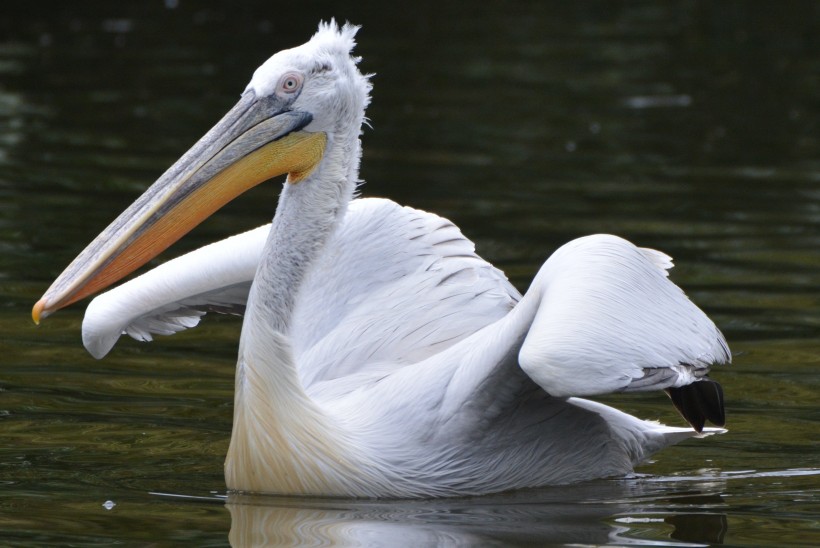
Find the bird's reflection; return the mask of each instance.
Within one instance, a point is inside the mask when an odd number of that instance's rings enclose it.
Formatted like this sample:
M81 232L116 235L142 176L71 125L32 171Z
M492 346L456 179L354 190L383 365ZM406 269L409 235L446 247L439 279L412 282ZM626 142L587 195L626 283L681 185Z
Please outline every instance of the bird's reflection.
M230 495L226 504L233 520L229 537L232 546L311 545L501 545L543 543L569 543L592 544L627 543L634 545L696 545L720 543L726 530L726 517L718 508L722 502L713 482L704 485L705 491L688 483L680 488L681 498L670 497L670 485L637 480L591 482L586 484L474 498L388 501L329 499L308 499L238 495ZM710 502L706 505L693 504L691 496L696 493Z

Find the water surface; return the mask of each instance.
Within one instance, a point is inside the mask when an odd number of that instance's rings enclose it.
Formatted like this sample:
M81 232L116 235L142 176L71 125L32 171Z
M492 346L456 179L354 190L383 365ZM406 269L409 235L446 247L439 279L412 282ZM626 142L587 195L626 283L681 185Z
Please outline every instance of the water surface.
M200 545L337 542L343 544L499 543L783 546L818 544L818 392L820 352L820 108L820 15L814 3L586 2L582 3L498 2L472 9L422 1L408 14L380 4L307 8L284 3L250 2L229 10L218 2L142 2L138 4L46 2L0 8L0 351L0 533L7 544L190 543ZM615 233L676 257L672 277L723 329L735 354L734 364L713 373L726 390L729 433L667 449L628 478L472 499L401 502L226 497L221 467L230 433L234 365L240 322L230 317L209 318L197 329L147 345L124 339L107 359L95 362L81 347L82 302L35 328L29 320L30 307L75 254L233 104L255 68L274 51L306 41L319 19L331 16L364 24L358 43L364 71L376 73L363 162L364 196L383 196L447 216L475 241L481 255L503 268L522 291L551 251L574 237L597 232ZM240 198L189 235L158 261L270 220L277 186L269 183ZM608 397L605 401L637 416L681 424L664 395Z

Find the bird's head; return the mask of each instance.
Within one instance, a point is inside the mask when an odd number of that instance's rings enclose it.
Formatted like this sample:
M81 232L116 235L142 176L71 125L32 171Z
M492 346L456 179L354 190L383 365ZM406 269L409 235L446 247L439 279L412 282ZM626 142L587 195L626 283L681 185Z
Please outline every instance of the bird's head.
M256 70L244 93L276 102L279 108L309 114L313 120L303 129L307 131L335 134L340 131L351 130L358 133L369 98L370 84L367 78L360 73L357 67L359 58L350 55L355 43L354 38L358 28L348 24L340 28L333 22L319 25L319 30L310 41L298 47L276 53Z
M276 54L258 68L237 104L204 136L75 258L34 306L32 314L35 323L57 310L109 286L152 259L225 204L248 189L268 179L285 174L289 183L298 184L319 166L336 139L357 141L369 97L370 84L357 68L358 59L351 55L357 27L346 25L340 28L333 21L320 25L317 33L305 44Z

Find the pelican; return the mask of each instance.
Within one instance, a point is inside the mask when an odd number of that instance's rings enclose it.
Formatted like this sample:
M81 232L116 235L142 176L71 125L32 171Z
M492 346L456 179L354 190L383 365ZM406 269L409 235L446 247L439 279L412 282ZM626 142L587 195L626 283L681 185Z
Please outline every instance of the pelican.
M142 340L194 327L207 311L243 313L236 370L233 428L224 468L227 487L232 492L358 497L424 497L474 495L624 475L657 450L690 437L726 431L703 424L724 425L723 389L707 377L710 366L731 361L726 341L714 323L667 278L671 258L612 235L593 235L566 243L543 264L523 297L502 273L477 255L473 244L449 220L381 198L355 199L361 151L360 136L372 86L352 54L358 27L324 22L307 44L277 53L257 69L237 104L106 229L63 272L32 309L34 321L109 286L151 259L238 194L272 177L286 174L272 223L184 255L93 299L82 327L84 345L97 359L109 352L123 332ZM581 396L664 389L692 428L670 427L639 419Z

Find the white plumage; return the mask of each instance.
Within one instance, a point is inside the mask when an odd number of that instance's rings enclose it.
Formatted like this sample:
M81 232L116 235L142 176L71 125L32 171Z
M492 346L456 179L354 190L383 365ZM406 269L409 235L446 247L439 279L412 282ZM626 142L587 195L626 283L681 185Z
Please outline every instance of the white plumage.
M382 199L352 199L358 176L360 130L371 87L350 55L356 28L323 24L308 44L277 54L257 70L242 101L286 101L288 116L304 115L309 122L300 131L327 136L323 156L313 171L284 185L274 223L181 256L93 300L83 323L83 343L96 358L107 354L122 332L141 340L194 327L208 311L245 313L236 378L234 428L226 466L226 481L231 490L294 494L404 497L478 494L623 474L658 449L696 434L689 428L672 428L637 419L609 407L573 397L624 391L675 388L701 382L711 364L731 361L725 340L713 323L666 277L672 261L663 253L639 248L613 235L588 236L564 245L546 261L523 298L501 272L475 254L474 245L448 220Z

